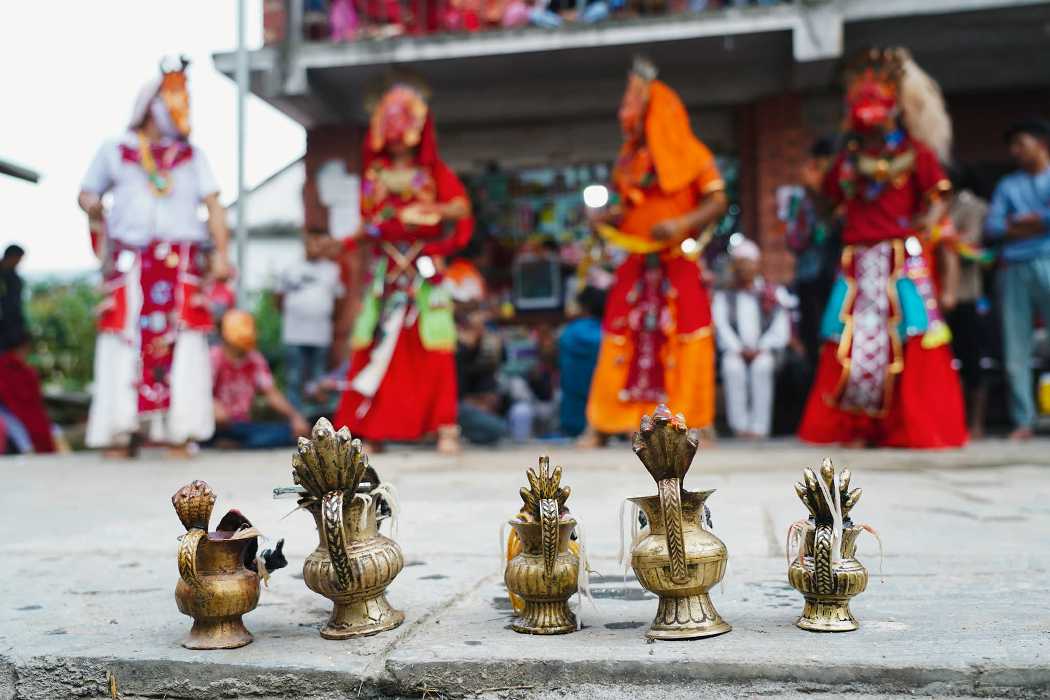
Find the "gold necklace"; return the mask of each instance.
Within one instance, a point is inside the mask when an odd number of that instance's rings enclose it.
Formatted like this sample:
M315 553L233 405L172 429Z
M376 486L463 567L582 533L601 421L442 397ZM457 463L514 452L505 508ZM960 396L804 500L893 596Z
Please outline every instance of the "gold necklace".
M138 131L140 163L145 171L152 190L155 196L165 196L170 192L171 186L171 182L166 173L162 173L153 157L149 141L142 131Z

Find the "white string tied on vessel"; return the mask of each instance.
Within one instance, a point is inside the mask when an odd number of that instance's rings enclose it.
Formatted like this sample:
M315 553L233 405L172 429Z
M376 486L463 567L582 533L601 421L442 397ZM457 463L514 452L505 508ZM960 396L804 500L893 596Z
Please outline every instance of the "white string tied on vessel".
M618 556L618 560L622 566L623 584L623 598L627 597L627 573L633 550L638 543L647 536L649 531L648 526L642 530L639 524L640 507L629 499L625 499L620 505L620 546ZM625 542L627 535L625 524L625 510L629 511L630 525L630 543L625 548Z
M583 629L583 600L588 600L597 614L598 610L590 588L590 574L595 573L590 569L585 536L581 523L577 521L575 528L579 550L579 564L577 582L577 608L576 612L577 624L577 629Z
M803 559L805 546L804 534L808 521L803 519L794 522L789 527L785 549L786 558L789 566L796 561L801 567Z
M379 484L370 492L370 496L381 499L386 502L390 510L390 536L396 540L401 507L400 509L399 495L396 488L390 481L384 481Z
M873 527L868 524L863 524L859 526L871 535L876 539L879 549L880 562L879 569L879 575L881 583L885 583L883 573L883 568L884 554L883 543L879 534Z
M361 500L363 504L359 518L359 528L363 530L367 527L369 513L373 499L371 495L363 493L355 493L352 500Z
M823 496L831 511L833 521L831 563L835 564L841 561L841 548L843 525L843 517L841 507L839 486L839 475L836 471L833 476L833 486L834 496L830 493L827 485L821 475L817 476L816 480L821 490Z
M502 520L499 530L498 557L499 564L498 577L500 581L504 580L507 566L509 562L509 549L506 537L506 528L509 524L507 520Z

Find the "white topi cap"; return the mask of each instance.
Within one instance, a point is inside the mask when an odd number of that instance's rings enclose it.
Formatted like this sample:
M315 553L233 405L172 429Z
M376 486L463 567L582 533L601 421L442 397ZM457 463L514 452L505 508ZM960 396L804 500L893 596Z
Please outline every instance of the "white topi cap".
M742 238L731 246L729 250L730 258L734 260L749 260L757 262L760 258L760 250L757 244L751 240L746 238Z

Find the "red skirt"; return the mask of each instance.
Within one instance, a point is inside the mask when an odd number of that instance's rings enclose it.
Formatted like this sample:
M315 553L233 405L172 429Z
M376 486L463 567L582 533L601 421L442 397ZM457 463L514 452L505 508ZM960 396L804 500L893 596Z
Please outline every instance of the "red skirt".
M353 436L372 441L415 441L443 426L457 424L457 387L455 361L453 352L426 350L420 338L417 323L402 329L388 367L375 395L370 399L351 389L345 391L335 416L335 428L347 426ZM368 364L374 344L353 352L348 376L350 382Z
M908 448L946 448L963 446L968 439L963 398L957 372L952 366L952 353L949 345L926 349L921 347L921 337L914 337L905 342L902 372L897 377L892 397L884 415L876 416L842 410L835 404L835 396L843 374L843 367L838 360L836 342L825 343L798 436L804 441L818 444L864 442L877 446Z

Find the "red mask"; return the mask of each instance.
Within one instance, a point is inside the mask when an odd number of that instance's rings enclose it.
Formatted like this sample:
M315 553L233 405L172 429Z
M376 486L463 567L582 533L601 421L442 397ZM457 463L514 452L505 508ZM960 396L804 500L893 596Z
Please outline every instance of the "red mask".
M396 85L383 95L372 116L371 130L374 150L379 151L390 144L397 143L412 147L419 145L427 114L427 107L421 95L413 88L403 85Z
M892 125L897 109L896 91L892 85L878 80L870 73L857 80L848 92L848 106L850 127L857 132L867 132Z

